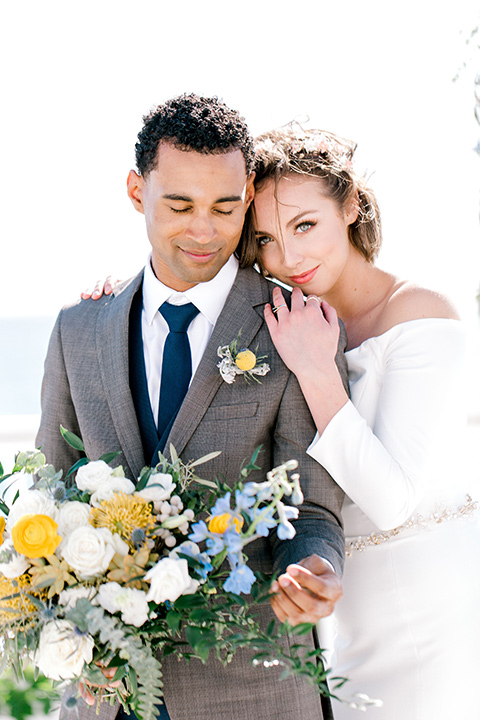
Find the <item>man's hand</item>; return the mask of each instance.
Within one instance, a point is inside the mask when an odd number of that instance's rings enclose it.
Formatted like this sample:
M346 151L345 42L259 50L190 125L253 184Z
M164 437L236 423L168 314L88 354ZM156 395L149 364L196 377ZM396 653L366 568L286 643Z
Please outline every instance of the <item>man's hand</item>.
M340 579L325 561L315 554L298 563L288 567L286 572L275 581L272 586L271 604L278 619L282 622L287 621L293 626L303 623L315 623L332 613L336 602L342 597L343 593Z
M102 688L108 691L119 686L122 681L111 682L107 682L114 677L117 668L104 668L98 662L97 664L105 675L106 681L105 685L101 685L84 681L79 683L79 688L80 694L84 700L88 705L93 706L96 702L97 698L90 690L91 687Z

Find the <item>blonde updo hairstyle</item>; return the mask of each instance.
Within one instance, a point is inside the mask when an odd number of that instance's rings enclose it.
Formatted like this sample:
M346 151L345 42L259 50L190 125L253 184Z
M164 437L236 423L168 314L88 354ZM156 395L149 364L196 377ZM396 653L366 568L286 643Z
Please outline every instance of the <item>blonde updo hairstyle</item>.
M273 180L276 188L282 178L290 174L299 174L319 178L330 196L343 212L356 202L358 209L358 217L348 228L349 241L368 262L373 262L378 253L381 243L381 225L379 208L374 194L363 177L356 174L351 161L357 145L332 133L313 129L307 130L289 128L270 131L259 136L255 142L255 188L260 191L268 180ZM249 221L255 225L255 211L252 203Z

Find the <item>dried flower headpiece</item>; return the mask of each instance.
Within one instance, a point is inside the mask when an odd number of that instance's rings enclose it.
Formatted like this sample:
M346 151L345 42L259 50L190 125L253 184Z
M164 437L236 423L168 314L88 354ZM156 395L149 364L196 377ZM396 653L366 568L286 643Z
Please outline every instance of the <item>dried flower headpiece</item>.
M256 149L257 157L283 154L293 160L311 160L319 158L337 169L351 170L353 166L352 157L355 149L355 145L328 132L314 129L310 130L297 129L291 124L285 129L277 133L273 132L259 137L256 142Z

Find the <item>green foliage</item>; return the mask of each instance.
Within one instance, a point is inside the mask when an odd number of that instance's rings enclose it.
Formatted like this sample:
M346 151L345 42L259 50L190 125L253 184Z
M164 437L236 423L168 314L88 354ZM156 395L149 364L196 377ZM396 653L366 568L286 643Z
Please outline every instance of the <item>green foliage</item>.
M50 681L41 674L36 674L33 668L29 666L23 671L24 678L16 678L11 670L4 673L0 679L0 713L14 718L18 720L23 720L37 714L49 715L59 703L59 693L52 686Z

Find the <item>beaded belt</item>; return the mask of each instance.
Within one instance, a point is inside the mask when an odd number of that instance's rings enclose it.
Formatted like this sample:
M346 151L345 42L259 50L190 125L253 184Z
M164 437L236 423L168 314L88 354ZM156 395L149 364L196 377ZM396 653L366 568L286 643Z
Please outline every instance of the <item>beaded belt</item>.
M468 517L478 510L478 502L474 500L467 494L466 501L462 506L455 510L445 507L439 509L425 517L419 514L413 516L403 524L390 530L372 534L368 536L360 536L346 543L346 556L350 556L353 551L362 551L368 547L378 545L388 541L409 529L430 530L436 526L450 520L459 519Z

